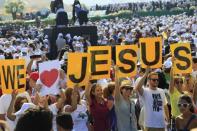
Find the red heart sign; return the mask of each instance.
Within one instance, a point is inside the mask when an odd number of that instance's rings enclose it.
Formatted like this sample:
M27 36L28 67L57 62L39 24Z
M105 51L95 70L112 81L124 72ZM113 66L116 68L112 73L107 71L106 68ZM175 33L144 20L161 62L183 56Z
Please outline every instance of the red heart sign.
M43 71L40 75L40 79L43 84L49 88L55 83L58 77L58 70L57 69L53 69L50 71Z

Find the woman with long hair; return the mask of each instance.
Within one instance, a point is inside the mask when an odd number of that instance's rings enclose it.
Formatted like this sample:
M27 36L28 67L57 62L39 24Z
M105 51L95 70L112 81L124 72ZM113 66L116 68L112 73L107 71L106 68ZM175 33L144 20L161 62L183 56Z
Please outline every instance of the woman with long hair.
M88 87L86 87L85 93L86 95L86 99L89 106L90 115L92 116L93 122L92 124L94 131L110 131L109 110L110 111L112 109L113 105L109 105L105 99L103 97L103 91L101 85L94 83L96 84L91 85L90 83Z
M118 71L119 73L119 69L120 68L116 67L115 72L115 80L116 84L115 85L115 108L117 119L117 127L119 131L137 131L137 121L135 113L135 105L134 101L131 100L131 94L132 96L134 86L130 83L132 82L128 80L124 80L122 81L120 87L119 84L119 76Z
M190 97L187 95L182 95L179 100L178 105L179 109L181 113L181 115L179 115L176 119L176 127L177 131L188 131L192 129L197 128L197 117L194 113L194 109L193 104L191 97Z
M81 101L79 90L78 92L78 88L80 87L76 86L73 88L67 88L65 92L66 99L65 104L64 111L67 112L71 113L71 114L73 121L73 130L77 130L76 131L83 129L83 131L88 131L88 128L87 123L88 119L86 103L82 100Z

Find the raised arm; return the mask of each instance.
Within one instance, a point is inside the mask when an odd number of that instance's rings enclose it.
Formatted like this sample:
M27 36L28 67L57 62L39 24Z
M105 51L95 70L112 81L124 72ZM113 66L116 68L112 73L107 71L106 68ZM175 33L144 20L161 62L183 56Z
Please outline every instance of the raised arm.
M137 85L136 85L135 89L142 97L143 93L143 89L142 86L143 86L146 79L151 69L149 68L151 67L147 67L146 70L145 74L143 76Z
M175 59L176 58L172 57L172 65L170 73L170 78L169 91L171 94L174 92L174 72L173 67Z
M121 96L120 87L119 83L119 79L118 74L119 68L117 65L115 68L115 100L119 100Z
M195 79L193 93L193 99L194 103L197 103L197 79Z
M90 94L91 88L92 85L90 81L92 79L89 79L89 82L86 88L85 89L85 95L87 104L90 104L91 102ZM91 77L90 76L90 78L91 78Z
M79 89L78 91L79 86L77 85L75 85L72 93L71 100L72 98L71 107L72 105L71 111L75 111L77 109L78 99L79 98L81 97L77 95L79 95Z
M31 60L27 67L27 73L30 74L31 72L31 68L33 64L33 60L34 61L32 58Z
M64 105L65 100L66 100L65 92L62 88L60 91L60 97L56 104L57 109L61 109Z
M17 94L18 94L17 90L13 90L12 95L12 99L7 112L7 116L10 120L14 121L16 119L16 115L14 113L14 106L16 99Z

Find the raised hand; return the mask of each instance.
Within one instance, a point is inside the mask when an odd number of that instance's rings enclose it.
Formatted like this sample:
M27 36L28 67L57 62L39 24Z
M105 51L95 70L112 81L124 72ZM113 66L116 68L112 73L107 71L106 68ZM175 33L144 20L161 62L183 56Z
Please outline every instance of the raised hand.
M13 90L11 96L12 94L12 99L14 99L15 101L17 94L18 96L18 91L17 90Z
M152 69L151 70L150 66L147 66L146 71L145 73L148 74L150 73Z

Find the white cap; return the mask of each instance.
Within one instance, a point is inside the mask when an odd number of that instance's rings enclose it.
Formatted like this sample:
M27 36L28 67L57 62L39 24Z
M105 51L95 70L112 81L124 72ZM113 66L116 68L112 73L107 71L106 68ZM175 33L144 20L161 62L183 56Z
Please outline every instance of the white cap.
M5 58L5 56L4 55L0 55L0 60L4 60Z
M67 39L68 38L71 38L71 34L67 33L69 34L66 34Z
M6 49L5 52L6 53L10 53L13 52L9 49Z

